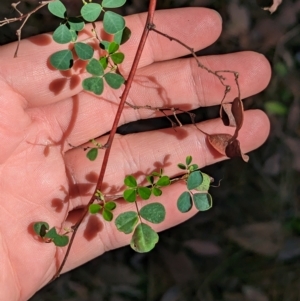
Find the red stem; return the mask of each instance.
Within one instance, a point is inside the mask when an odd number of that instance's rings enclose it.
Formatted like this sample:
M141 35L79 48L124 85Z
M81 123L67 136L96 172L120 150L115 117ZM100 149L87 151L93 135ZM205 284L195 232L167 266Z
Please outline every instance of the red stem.
M95 194L97 190L101 190L111 148L112 143L120 120L121 115L135 75L138 65L140 59L151 27L153 23L154 14L157 0L150 0L148 10L147 19L145 25L132 66L127 80L125 86L115 118L113 124L112 128L110 132L108 140L106 144L108 146L105 150L103 161L97 183L95 190L87 206L86 206L82 215L80 218L72 228L73 230L64 258L59 268L54 276L50 282L57 278L60 274L65 264L68 257L75 237L78 229L84 218L89 210L89 206L94 202L95 198Z

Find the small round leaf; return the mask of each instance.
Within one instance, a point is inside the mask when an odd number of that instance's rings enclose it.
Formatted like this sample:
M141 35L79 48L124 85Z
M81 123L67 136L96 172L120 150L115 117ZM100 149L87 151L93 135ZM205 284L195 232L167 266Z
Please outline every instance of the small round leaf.
M123 77L121 75L114 73L106 73L104 76L105 79L107 83L111 88L115 89L119 89L124 82L125 81Z
M140 253L143 253L148 252L154 248L159 239L158 234L149 226L147 224L141 223L136 227L132 237L130 245L132 249Z
M93 161L97 158L98 154L98 149L96 148L91 148L87 153L86 155L89 160L92 161Z
M199 191L208 191L210 187L211 181L211 180L210 176L204 173L202 173L203 179L202 183L197 187L195 189Z
M87 44L80 42L76 42L74 46L77 56L82 60L88 60L92 58L94 51L93 47Z
M116 203L112 201L110 201L104 204L104 208L108 210L114 210L116 207Z
M53 67L59 70L67 70L71 68L73 64L73 56L71 51L69 50L62 50L52 54L50 57L50 62Z
M211 208L212 206L212 198L210 194L208 193L195 193L193 196L194 204L195 202L195 207L200 211L205 211Z
M66 10L66 8L62 2L57 0L58 1L50 2L48 5L48 10L54 15L60 18L65 18Z
M152 223L158 224L164 221L166 213L165 207L162 204L158 203L151 203L141 208L140 213L141 217L148 221Z
M118 230L125 233L126 234L133 232L135 226L138 222L138 215L136 212L132 211L130 211L122 213L116 218L115 223L115 224Z
M102 208L102 206L98 204L93 204L89 205L89 212L92 214L97 214Z
M89 22L94 22L100 15L102 8L100 4L96 3L86 3L81 9L81 14L84 19Z
M131 189L127 189L123 192L123 196L124 198L127 202L135 202L136 200L137 194L136 189L129 188Z
M162 194L162 190L156 187L153 187L152 190L153 195L157 196L161 196Z
M181 163L180 162L177 166L181 169L184 170L186 170L186 165L185 165Z
M140 197L144 200L148 200L150 198L151 194L151 189L147 187L139 187L138 186L137 191Z
M190 190L197 188L202 183L203 179L202 173L199 171L193 171L189 176L187 180L187 188Z
M108 47L108 53L111 54L116 52L119 48L119 44L117 44L117 43L113 41L113 42L110 43Z
M44 237L45 238L49 238L53 241L56 246L62 247L67 245L69 241L69 237L65 235L59 235L56 230L57 229L53 227L48 231Z
M167 176L163 176L157 181L156 185L161 187L170 185L171 182L169 177Z
M114 37L114 41L120 45L121 45L128 41L131 35L131 32L129 28L127 27L124 28L124 29L116 33L115 33Z
M183 213L187 212L191 210L192 206L193 205L191 196L189 192L188 191L184 191L179 197L177 201L177 207L179 211Z
M125 4L126 0L103 0L102 5L104 6L102 7L109 8L117 8L123 6Z
M97 59L93 58L88 62L88 63L86 67L87 72L88 72L93 75L98 76L102 76L104 74L104 70L101 64Z
M135 178L133 177L135 176L129 175L127 176L126 176L124 180L124 184L129 187L137 187L137 182Z
M110 210L104 209L102 213L102 215L104 219L104 220L108 221L112 221L113 217L113 214Z
M83 80L82 85L84 90L93 92L94 93L97 95L101 95L104 89L104 86L103 79L99 77L91 77Z
M123 53L119 52L117 53L115 53L110 56L112 60L115 64L121 64L123 62L125 57Z
M120 31L124 29L125 25L125 21L123 17L122 16L111 11L107 11L104 15L103 22L104 29L107 33L111 34L115 34Z
M44 237L46 233L46 232L49 228L49 224L45 222L37 222L33 224L33 228L35 233L41 237Z
M69 29L65 24L61 24L53 33L53 40L58 43L61 44L63 44L71 42L73 37L72 34Z

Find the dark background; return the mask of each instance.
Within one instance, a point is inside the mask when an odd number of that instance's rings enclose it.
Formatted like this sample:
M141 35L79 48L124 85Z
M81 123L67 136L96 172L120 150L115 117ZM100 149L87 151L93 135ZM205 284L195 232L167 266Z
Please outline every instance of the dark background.
M250 161L247 165L239 159L235 159L207 167L204 171L216 178L224 178L220 187L211 189L215 205L211 210L201 213L182 225L164 232L160 234L160 241L155 250L147 254L137 254L128 247L110 252L65 275L36 294L30 301L48 301L53 300L76 301L94 300L117 301L197 301L293 301L300 300L300 218L299 214L300 190L300 124L299 120L300 90L299 66L300 62L300 1L285 0L275 13L271 15L257 6L256 1L245 1L241 0L221 1L206 0L182 1L160 0L158 9L191 6L202 6L216 9L222 15L224 28L220 38L215 44L202 51L201 54L227 53L244 50L253 50L265 54L271 63L273 71L272 81L266 91L244 101L246 108L261 108L267 112L271 120L272 128L269 139L260 149L250 153ZM36 14L24 28L23 37L53 30L57 24L57 20L53 21L46 8ZM0 28L0 45L15 40L15 30L19 26L16 23ZM147 1L131 0L121 11L124 15L145 11L147 7ZM15 16L10 6L12 1L2 0L0 4L0 18ZM23 2L21 7L24 12L35 5L38 1L32 0ZM72 3L72 9L77 12L82 1L66 0L65 4ZM210 118L214 116L215 110L201 112L201 117Z

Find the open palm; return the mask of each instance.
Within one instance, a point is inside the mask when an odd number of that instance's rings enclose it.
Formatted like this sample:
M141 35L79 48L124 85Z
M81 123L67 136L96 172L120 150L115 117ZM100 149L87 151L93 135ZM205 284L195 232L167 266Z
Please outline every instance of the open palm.
M87 160L82 148L71 149L70 144L78 146L106 133L110 130L121 92L107 89L102 97L98 97L82 91L80 80L86 76L79 65L71 72L60 72L52 69L48 62L50 55L62 47L52 42L50 35L42 35L22 41L18 58L12 59L16 44L10 44L0 48L0 226L0 300L27 300L53 277L64 255L65 248L57 248L52 244L44 244L34 236L32 226L35 221L47 221L51 227L67 227L74 223L80 214L80 208L87 203L94 189L102 159L102 152L94 163ZM193 59L174 59L187 53L183 47L151 32L128 101L135 105L168 106L180 107L186 110L219 104L225 89L217 79L198 67ZM168 129L123 136L117 135L112 147L112 151L105 178L107 192L120 194L124 176L130 174L140 175L162 167L170 177L178 174L177 164L190 154L201 167L225 159L209 148L204 135L191 126L185 126L176 131ZM200 7L157 12L154 21L158 29L180 38L196 49L202 49L216 40L221 31L221 20L214 11ZM78 232L64 271L69 270L111 249L128 244L130 237L117 231L113 223L107 223L97 217L86 217ZM240 73L239 81L243 98L259 92L265 88L270 78L269 64L263 56L252 52L243 52L233 54L204 57L200 61L213 70L233 70ZM265 141L269 131L269 124L265 114L258 110L245 112L245 122L239 136L244 153L256 148ZM176 199L183 189L183 184L177 183L165 189L160 200L165 204L167 212L166 221L155 229L159 231L184 221L196 212L181 215L176 208ZM132 38L122 48L126 58L121 70L125 77L129 70L145 20L145 14L131 16L126 19L127 25L132 31ZM122 124L142 118L155 117L151 111L126 108L121 119ZM208 133L233 132L221 124L219 119L202 122L200 127ZM120 201L116 214L133 206ZM107 138L103 136L97 140L104 144ZM88 30L79 38L84 39L89 35Z

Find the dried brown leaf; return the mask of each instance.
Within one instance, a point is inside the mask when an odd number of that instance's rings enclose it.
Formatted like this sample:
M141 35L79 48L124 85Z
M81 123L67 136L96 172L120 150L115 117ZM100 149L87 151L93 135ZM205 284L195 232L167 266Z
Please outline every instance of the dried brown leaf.
M280 4L282 3L282 0L272 0L274 1L268 0L257 0L257 4L263 8L265 10L269 10L271 14L275 12Z

